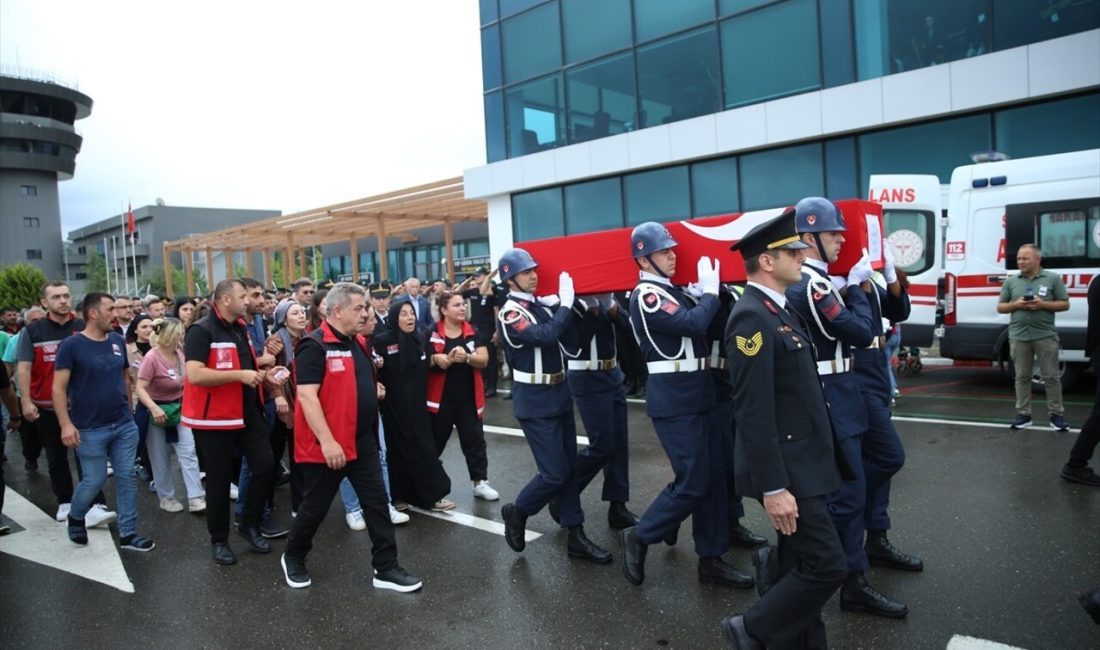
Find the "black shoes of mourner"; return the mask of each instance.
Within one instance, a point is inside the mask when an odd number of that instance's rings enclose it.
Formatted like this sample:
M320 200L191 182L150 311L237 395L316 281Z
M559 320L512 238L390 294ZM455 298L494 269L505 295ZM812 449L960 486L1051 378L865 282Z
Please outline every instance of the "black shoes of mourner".
M289 533L289 528L276 521L274 516L272 516L261 522L259 529L261 535L265 538L271 539L278 538L285 536Z
M598 546L587 538L582 525L576 525L569 528L567 548L568 557L587 560L599 564L607 564L613 561L612 553Z
M736 615L722 619L720 626L724 637L738 650L764 650L765 646L760 642L751 636L745 628L743 615Z
M918 572L923 570L923 562L920 558L902 552L891 544L884 531L876 532L868 531L865 547L866 554L871 565L887 567L900 570Z
M700 582L720 585L744 589L752 588L755 583L753 577L739 570L719 557L703 557L698 559L698 575Z
M501 513L505 528L505 538L508 545L514 552L522 552L525 548L525 526L527 517L521 513L513 502L502 506Z
M410 573L400 566L396 564L390 568L383 571L374 571L373 584L375 588L392 590L404 593L409 593L419 590L423 584L421 579Z
M624 502L611 502L608 511L608 524L611 529L624 529L638 524L638 517L628 509Z
M242 525L238 527L238 534L244 539L251 550L258 553L268 554L273 550L270 543L262 534L259 528Z
M556 498L552 498L547 505L548 512L553 521L560 526L560 511L558 502Z
M763 597L776 582L778 575L778 556L776 547L768 545L755 548L752 553L752 560L756 574L756 589L759 596Z
M729 536L731 545L750 549L767 544L768 540L764 537L757 534L746 528L738 521L730 521Z
M675 546L678 540L679 525L678 525L665 535L662 541L669 546Z
M645 561L647 550L647 545L640 541L637 536L636 527L630 527L621 531L619 535L621 547L621 561L624 574L627 580L634 585L641 585L645 578Z
M236 556L228 544L224 542L217 542L212 545L212 552L215 563L219 565L234 565L237 561Z
M842 610L846 611L863 612L882 617L898 619L903 618L907 615L908 609L903 603L889 599L868 583L863 573L850 573L841 589L840 605Z
M1076 468L1065 465L1062 469L1060 475L1062 479L1072 483L1076 483L1084 485L1100 487L1100 478L1091 467L1087 466L1080 468Z
M289 557L284 553L281 558L281 563L286 583L293 588L305 588L311 586L311 578L306 568L306 563L305 558L297 558Z

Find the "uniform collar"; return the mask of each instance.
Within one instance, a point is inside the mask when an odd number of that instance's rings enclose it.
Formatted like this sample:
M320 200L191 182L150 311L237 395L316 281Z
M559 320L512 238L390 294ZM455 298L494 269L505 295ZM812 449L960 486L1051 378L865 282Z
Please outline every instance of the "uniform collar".
M787 301L785 295L754 281L749 281L746 285L754 287L773 300L781 309L785 309Z
M811 258L807 257L804 261L804 264L811 266L816 269L823 272L828 276L828 264L822 261L815 258Z
M535 302L536 300L532 294L515 290L510 291L510 295L521 299L530 302Z
M672 286L670 279L647 271L639 271L639 280L646 281L664 285L670 287Z

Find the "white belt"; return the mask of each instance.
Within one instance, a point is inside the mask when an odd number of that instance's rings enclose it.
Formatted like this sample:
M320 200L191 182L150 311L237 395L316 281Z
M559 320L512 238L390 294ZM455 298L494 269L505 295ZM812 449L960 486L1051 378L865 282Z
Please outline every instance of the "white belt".
M595 360L569 360L566 367L570 370L593 371L604 371L613 369L617 367L617 363L616 359L599 359Z
M871 343L866 349L885 349L885 336L878 336L873 339Z
M564 371L551 374L535 373L528 373L513 369L512 371L513 381L526 384L545 385L552 385L562 383L565 379L565 375Z
M817 363L818 374L823 375L838 374L850 371L852 366L852 358L848 357L841 360L835 360L821 361Z
M717 340L712 343L711 354L709 358L709 366L711 369L724 370L728 368L728 360L724 357L720 356L719 342Z
M650 374L657 374L681 372L693 372L707 369L709 366L709 359L705 358L688 358L684 359L647 362L647 368Z

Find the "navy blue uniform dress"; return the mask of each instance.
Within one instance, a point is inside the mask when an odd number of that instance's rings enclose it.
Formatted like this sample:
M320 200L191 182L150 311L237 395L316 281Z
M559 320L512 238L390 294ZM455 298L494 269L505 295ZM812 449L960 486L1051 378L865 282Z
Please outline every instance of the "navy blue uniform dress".
M552 499L558 499L561 526L568 527L583 523L577 479L577 442L572 400L565 379L565 367L561 345L573 313L570 309L544 306L527 293L511 292L498 314L507 362L512 371L514 412L532 452L538 472L522 490L514 502L516 507L525 517L536 514Z
M728 357L725 345L725 330L729 315L739 294L723 287L720 293L720 306L707 331L707 337L709 356L709 372L714 385L716 405L712 412L714 424L722 434L723 453L725 468L728 519L731 526L744 516L744 507L740 496L736 493L734 477L735 458L734 449L734 442L736 435L736 423L732 393L732 387L728 367Z
M864 549L864 516L866 501L866 484L863 472L861 441L869 426L867 412L852 365L853 349L871 346L874 335L874 320L867 293L858 286L848 286L843 296L833 288L826 272L814 265L817 261L807 259L800 283L787 287L786 296L792 309L802 318L815 346L818 370L829 407L829 414L843 454L856 476L856 481L845 481L839 490L829 496L828 505L845 551L849 572L858 574L867 570L868 562Z
M640 520L635 532L642 543L650 545L661 540L690 515L693 519L693 535L696 553L701 557L716 557L725 553L729 547L723 448L723 433L714 425L715 389L710 373L706 370L708 351L706 332L719 308L717 296L704 294L696 305L682 290L671 285L667 279L644 272L630 299L630 321L648 370L646 410L673 469L675 479L662 490Z
M610 312L593 297L582 300L578 299L573 308L575 315L572 327L574 335L564 349L567 359L569 387L589 440L589 445L578 454L578 485L581 493L602 469L604 476L602 501L629 502L628 453L628 431L624 375L617 362L617 338L615 332L616 322L628 326L627 316L617 306Z

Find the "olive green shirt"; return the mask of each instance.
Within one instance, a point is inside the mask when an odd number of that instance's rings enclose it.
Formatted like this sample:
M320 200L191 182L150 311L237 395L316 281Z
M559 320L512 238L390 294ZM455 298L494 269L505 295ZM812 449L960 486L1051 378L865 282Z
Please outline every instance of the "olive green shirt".
M1026 295L1033 295L1036 301L1068 301L1068 294L1060 275L1040 268L1032 278L1026 278L1019 274L1008 276L1003 285L999 299L1000 303L1011 303ZM1055 322L1055 313L1047 310L1018 310L1010 313L1009 330L1009 340L1032 341L1050 337L1056 335Z

